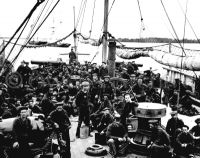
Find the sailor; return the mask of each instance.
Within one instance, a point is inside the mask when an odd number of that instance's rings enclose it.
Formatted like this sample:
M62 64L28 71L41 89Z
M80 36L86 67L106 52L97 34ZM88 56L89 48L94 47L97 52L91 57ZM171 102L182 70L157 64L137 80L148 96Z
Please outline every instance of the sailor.
M179 118L178 117L178 113L177 111L173 111L169 114L171 114L171 117L168 121L166 126L166 130L170 137L170 139L173 147L175 145L174 143L176 142L176 138L178 134L181 130L184 124L183 120Z
M126 122L126 117L127 119L130 115L130 113L135 116L136 114L136 108L138 107L138 103L135 102L131 100L131 98L130 93L126 93L124 96L125 101L125 105L122 112L121 118L121 122L124 126L126 130L127 129Z
M91 99L92 103L95 99L99 100L100 98L100 94L101 82L98 81L98 77L97 73L93 73L92 76L92 84L90 88Z
M143 79L142 78L138 78L137 81L137 83L132 87L134 88L132 88L134 93L136 94L136 99L137 97L138 102L144 102L146 98L146 92L145 91L147 87L143 82Z
M102 66L100 67L99 74L100 78L103 79L104 77L104 76L108 75L108 70L107 66L105 62L102 62Z
M114 157L126 154L126 150L128 146L129 143L128 134L125 129L123 125L120 122L120 116L121 115L117 114L115 116L115 121L112 123L107 127L106 136L108 141L107 142L107 143L109 147L109 151L112 156L113 157Z
M193 135L195 147L195 152L199 152L200 150L200 118L197 118L195 121L196 125L193 127L192 128L190 131L191 134Z
M114 93L112 85L110 82L110 77L111 76L108 75L104 76L104 81L101 87L101 101L105 95L106 96L107 96L109 100L112 100L114 97Z
M186 125L185 124L182 128L182 132L178 135L176 139L177 143L177 147L176 145L174 150L177 155L186 156L191 156L189 155L193 154L194 149L193 145L194 145L193 137L191 133L189 133L189 127Z
M62 139L64 140L66 144L65 145L65 156L69 158L71 157L70 146L70 141L69 130L71 127L71 123L68 116L66 111L63 108L63 103L61 102L56 104L57 106L55 110L51 112L48 118L49 118L49 120L53 122L56 128L58 128L62 135Z
M121 77L124 79L125 79L129 80L130 78L129 74L127 73L127 69L125 68L123 68L121 73Z
M170 155L169 156L170 142L169 135L167 133L160 125L158 120L154 119L153 120L149 120L149 125L152 132L151 138L150 139L150 143L147 147L147 149L149 149L151 156L151 158L160 158L160 157L164 158L168 158Z
M80 138L80 128L83 121L87 127L88 125L89 129L89 136L91 136L90 133L91 129L90 128L90 109L89 102L90 98L89 93L89 89L90 85L88 81L84 81L81 83L82 87L82 88L78 93L76 97L76 101L75 101L77 106L79 109L79 114L78 125L76 133L76 137L79 138Z
M97 67L97 63L93 63L92 66L92 74L94 73L98 74L96 75L99 76L99 68Z
M76 61L76 57L77 58L75 53L73 49L74 48L71 48L71 52L69 54L69 64L71 65L74 61L75 59Z
M21 115L17 118L16 119L13 124L13 128L14 140L13 147L16 151L16 157L29 157L31 158L30 143L30 139L32 127L30 119L28 119L28 115L27 112L28 108L24 106L23 106L19 108L19 115Z

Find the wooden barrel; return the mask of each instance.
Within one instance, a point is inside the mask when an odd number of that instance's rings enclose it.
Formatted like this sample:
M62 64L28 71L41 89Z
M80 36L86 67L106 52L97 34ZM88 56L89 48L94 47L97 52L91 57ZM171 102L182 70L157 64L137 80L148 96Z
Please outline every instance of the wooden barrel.
M146 118L160 118L165 116L166 114L166 105L161 104L157 103L142 102L140 103L139 104L138 108L136 112L137 117Z

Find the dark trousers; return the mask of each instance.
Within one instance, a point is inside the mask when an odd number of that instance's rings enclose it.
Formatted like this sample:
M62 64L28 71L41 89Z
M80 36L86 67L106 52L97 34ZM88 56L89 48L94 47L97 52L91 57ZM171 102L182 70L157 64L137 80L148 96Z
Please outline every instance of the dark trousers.
M20 141L19 142L19 148L18 149L14 149L12 156L12 158L33 158L33 155L31 153L30 147L27 141L22 141L24 142Z
M78 125L76 133L77 138L78 137L80 137L80 128L83 121L87 127L88 126L90 129L90 116L89 107L83 107L79 109L79 116ZM90 133L90 130L89 131Z
M61 151L61 152L63 156L63 157L70 158L71 158L70 144L70 140L69 129L61 129L60 132L62 133L62 137L65 142L66 140L66 146L63 148L64 152ZM60 141L59 144L60 146Z

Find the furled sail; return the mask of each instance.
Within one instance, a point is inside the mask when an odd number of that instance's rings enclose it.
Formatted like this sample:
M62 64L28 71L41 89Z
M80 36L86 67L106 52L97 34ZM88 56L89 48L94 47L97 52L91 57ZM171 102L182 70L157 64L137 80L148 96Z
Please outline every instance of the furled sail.
M183 50L182 48L172 44L166 44L162 45L150 47L138 48L133 48L123 47L121 48L117 47L116 54L120 57L124 59L133 59L138 58L144 56L148 56L150 57L159 63L164 65L172 67L186 70L199 71L200 69L200 61L199 63L200 55L200 50L185 49Z
M152 58L159 63L164 65L173 67L188 70L199 71L200 69L200 61L199 63L200 56L199 54L195 56L182 56L184 57L174 55L169 53L158 51L153 51L148 53L151 58Z
M116 55L120 57L120 58L127 59L136 59L136 58L149 56L148 53L151 49L147 47L143 48L127 48L129 47L123 48L125 47L119 48L119 46L116 50Z

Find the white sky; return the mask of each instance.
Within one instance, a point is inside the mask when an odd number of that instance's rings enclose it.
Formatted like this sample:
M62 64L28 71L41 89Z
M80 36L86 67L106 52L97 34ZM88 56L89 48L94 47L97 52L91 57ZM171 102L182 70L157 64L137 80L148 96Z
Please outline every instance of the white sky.
M116 0L109 16L109 32L117 38L121 37L126 38L139 38L141 25L140 20L139 8L138 7L137 0ZM57 7L50 16L50 17L43 27L42 26L37 35L39 37L47 38L50 36L63 37L69 33L73 30L73 5L76 9L76 20L77 17L81 0L61 0ZM144 21L145 29L142 33L142 37L166 37L173 38L171 34L175 36L163 9L160 0L139 0L142 13ZM33 7L37 0L1 0L0 11L0 18L1 22L0 27L0 36L11 36L29 12L32 7ZM179 38L183 38L184 22L184 14L181 10L179 4L181 4L185 11L186 1L188 1L188 7L187 16L197 35L200 39L200 21L199 23L200 15L200 0L163 0L164 4L176 31L179 37ZM101 30L103 23L103 10L104 0L96 0L96 6L93 25L92 37L98 39L102 30ZM82 34L89 35L90 26L91 22L93 5L94 0L88 0L85 16L82 27ZM186 31L185 38L196 39L188 23L186 25ZM31 23L36 19L36 16L41 9L44 4L44 2L37 10L32 18ZM114 0L109 0L110 7L113 1ZM54 34L52 27L56 27L54 30ZM52 0L55 2L57 0ZM78 32L80 29L78 27Z

